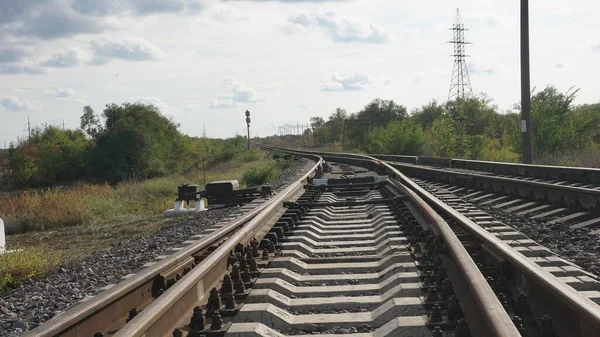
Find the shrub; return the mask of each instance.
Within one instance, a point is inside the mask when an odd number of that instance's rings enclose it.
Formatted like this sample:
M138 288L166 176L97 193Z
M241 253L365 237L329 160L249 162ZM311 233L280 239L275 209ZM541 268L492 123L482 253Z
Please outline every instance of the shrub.
M390 124L386 127L377 127L371 130L366 136L364 149L369 153L397 154L406 155L415 155L420 153L425 141L424 133L422 127L418 124L408 119L404 119Z
M257 147L253 148L249 151L245 151L237 155L235 158L236 161L242 163L248 163L252 162L257 161L265 157L265 153Z
M255 186L266 183L268 181L274 176L276 163L270 163L265 165L259 166L254 166L250 168L245 170L242 175L242 183L249 187Z

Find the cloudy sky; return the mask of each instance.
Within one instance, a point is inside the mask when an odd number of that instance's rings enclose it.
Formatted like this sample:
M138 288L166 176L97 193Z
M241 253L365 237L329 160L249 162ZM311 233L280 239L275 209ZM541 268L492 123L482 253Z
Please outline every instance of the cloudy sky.
M392 99L413 109L433 99L446 100L452 68L450 31L456 8L460 7L471 45L467 50L470 55L469 66L474 91L487 93L502 110L508 110L520 97L519 66L519 1L465 0L402 1L398 0L67 0L0 0L0 144L26 136L28 116L33 125L52 124L77 128L83 105L90 105L99 113L106 103L142 101L155 104L181 124L181 131L194 136L200 136L205 125L208 137L228 137L245 131L244 112L248 108L252 114L252 136L277 134L277 126L288 123L307 123L311 116L328 116L337 106L355 112L374 98ZM551 83L563 91L573 86L582 87L577 103L600 102L598 83L600 76L600 3L596 0L531 0L532 86L541 88Z

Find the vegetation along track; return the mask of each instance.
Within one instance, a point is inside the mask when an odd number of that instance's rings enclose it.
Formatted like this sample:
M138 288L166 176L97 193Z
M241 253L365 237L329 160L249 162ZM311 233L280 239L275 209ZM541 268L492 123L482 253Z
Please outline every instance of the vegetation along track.
M112 289L82 304L97 301L96 305L87 305L87 316L81 313L78 320L68 311L49 322L61 327L64 335L93 336L95 325L104 327L96 336L195 336L206 335L257 336L280 336L301 334L383 336L551 336L554 330L561 336L594 336L600 328L600 307L570 286L422 188L391 166L370 157L356 155L318 154L335 165L317 164L313 171L319 173L321 166L327 172L315 179L305 176L306 187L299 181L290 185L233 224L217 229L204 246L204 253L191 258L179 276L162 275L164 290L153 293L147 287L133 287L118 298ZM153 298L139 307L123 301L121 297L140 297L147 289L146 298ZM49 325L42 325L35 336L58 335L59 330L48 330ZM180 262L170 266L185 264L185 254L180 254ZM102 308L106 311L103 317L94 311ZM386 174L390 179L382 180L378 174ZM141 279L143 272L129 279Z

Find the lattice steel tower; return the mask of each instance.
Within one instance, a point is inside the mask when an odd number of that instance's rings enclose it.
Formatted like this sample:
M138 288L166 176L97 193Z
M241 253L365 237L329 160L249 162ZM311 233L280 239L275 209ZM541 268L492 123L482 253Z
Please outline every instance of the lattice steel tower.
M459 9L457 9L456 14L455 23L451 29L453 32L453 40L448 42L453 44L454 48L454 55L450 55L454 57L454 67L449 92L448 100L451 101L462 99L473 95L466 62L466 58L470 56L465 54L465 45L472 43L465 41L464 32L469 29L465 29L460 14Z

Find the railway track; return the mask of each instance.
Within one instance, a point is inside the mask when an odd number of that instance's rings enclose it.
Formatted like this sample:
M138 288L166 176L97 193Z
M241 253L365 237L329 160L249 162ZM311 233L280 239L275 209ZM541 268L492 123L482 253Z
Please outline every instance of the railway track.
M579 289L563 277L594 278L573 266L568 277L549 267L568 269L548 255L522 254L516 247L534 247L496 223L484 228L482 213L464 205L452 204L453 196L430 185L429 192L390 164L365 156L295 151L296 155L311 156L318 164L299 180L281 189L270 200L259 200L244 209L238 218L207 234L187 247L81 304L58 315L25 336L284 336L302 334L376 336L597 336L600 329L600 309L589 289ZM506 243L508 239L519 242L517 246ZM593 279L587 286L596 287Z

